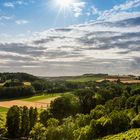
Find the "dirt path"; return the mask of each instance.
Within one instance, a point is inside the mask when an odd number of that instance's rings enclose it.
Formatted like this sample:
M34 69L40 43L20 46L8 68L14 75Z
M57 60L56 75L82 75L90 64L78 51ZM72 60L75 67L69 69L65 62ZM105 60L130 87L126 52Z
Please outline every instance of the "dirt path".
M33 107L42 108L48 108L50 105L51 101L55 100L55 99L59 97L52 97L54 98L45 99L38 101L34 102L24 101L19 100L5 101L0 102L0 106L3 107L9 108L14 105L21 106Z

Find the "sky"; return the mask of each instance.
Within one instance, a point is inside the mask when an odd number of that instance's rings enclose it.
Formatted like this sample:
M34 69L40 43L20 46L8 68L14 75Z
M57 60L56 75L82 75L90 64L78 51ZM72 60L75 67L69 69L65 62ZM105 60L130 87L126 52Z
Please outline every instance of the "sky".
M0 0L0 72L25 72L41 76L55 76L78 75L89 73L127 74L140 75L140 0L63 0Z

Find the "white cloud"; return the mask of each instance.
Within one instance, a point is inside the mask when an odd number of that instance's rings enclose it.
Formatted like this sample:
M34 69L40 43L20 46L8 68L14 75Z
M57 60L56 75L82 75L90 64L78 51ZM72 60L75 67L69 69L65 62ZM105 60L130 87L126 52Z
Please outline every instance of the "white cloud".
M24 1L26 0L17 0L15 1L11 1L13 2L8 1L10 2L6 2L2 5L5 7L13 8L17 5L27 5L28 3ZM28 2L32 2L34 1L30 1Z
M18 35L22 38L27 38L21 43L17 43L20 39L17 39L16 43L0 43L0 56L1 64L4 68L12 66L14 70L18 71L23 70L26 72L30 72L39 75L41 72L44 75L63 75L72 75L90 72L95 73L103 72L106 73L131 73L140 74L139 70L140 66L140 26L139 22L140 20L140 12L138 11L131 12L126 10L139 6L139 0L132 1L127 1L126 3L116 6L109 10L103 11L99 11L96 7L92 7L92 14L96 14L99 15L98 20L85 23L86 24L75 25L60 29L50 29L46 31L32 34L29 30L29 36ZM81 3L75 3L73 6L73 12L75 13L75 17L78 17L83 14L83 10L86 3ZM26 20L17 20L15 24L25 24L30 23ZM4 17L0 19L9 19ZM34 72L34 66L37 66ZM89 15L91 14L91 10L90 13L86 13ZM5 38L8 38L5 34ZM20 60L17 62L14 60Z
M28 24L30 22L26 20L16 20L15 23L19 25L24 24Z
M126 3L114 6L113 9L116 10L126 10L136 7L140 6L140 0L128 0L130 1L126 1Z
M93 5L91 9L93 10L91 11L93 15L100 14L101 12L94 6Z
M13 18L13 16L0 16L0 20L9 20Z
M86 3L84 2L80 2L78 3L73 3L72 7L74 14L75 17L78 17L82 15L83 9L84 8Z
M102 11L99 12L99 17L96 19L99 20L113 21L117 21L117 20L119 21L121 19L126 19L135 17L139 16L140 11L139 13L139 11L131 12L126 11L136 7L140 6L140 0L128 0L130 1L126 1L125 3L119 5L115 5L113 8L108 10Z
M2 5L4 5L4 7L8 7L12 8L16 7L14 5L14 3L10 2L6 2Z

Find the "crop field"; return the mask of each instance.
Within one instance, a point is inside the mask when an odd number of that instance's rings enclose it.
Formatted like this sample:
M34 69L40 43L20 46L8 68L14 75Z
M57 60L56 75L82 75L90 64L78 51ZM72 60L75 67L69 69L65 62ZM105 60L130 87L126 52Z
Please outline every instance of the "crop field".
M45 95L35 96L28 98L24 98L16 100L9 100L5 101L7 100L0 101L0 107L1 105L0 112L2 112L6 111L7 108L9 108L14 105L21 106L33 107L42 108L48 108L50 105L51 101L52 101L59 97L60 96L62 95L60 94L51 94L49 95Z
M140 129L134 129L121 133L114 135L110 136L112 135L104 137L103 140L140 140Z
M119 78L120 82L121 82L125 84L140 84L140 80L134 79L136 78L128 77L121 77L123 76L119 77L120 76L116 77L118 76L113 76L109 77L105 77L107 78L97 80L97 82L101 82L105 80L112 82L117 82Z

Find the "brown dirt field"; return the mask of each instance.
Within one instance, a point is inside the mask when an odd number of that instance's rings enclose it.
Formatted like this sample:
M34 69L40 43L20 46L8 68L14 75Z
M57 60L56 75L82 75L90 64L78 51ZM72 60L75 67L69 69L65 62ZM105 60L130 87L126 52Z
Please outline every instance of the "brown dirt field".
M125 84L140 84L140 80L126 79L122 79L124 78L120 79L121 82ZM110 78L108 79L104 79L96 81L99 82L103 82L101 81L107 80L111 82L115 82L119 79L111 78L113 79Z
M3 107L9 108L13 106L13 105L22 106L32 107L43 108L48 108L50 105L51 101L52 101L58 97L54 97L52 98L46 99L35 102L23 101L19 100L5 101L0 102L0 106Z
M129 81L125 80L127 81L121 81L122 83L135 84L140 84L140 80L127 80Z

